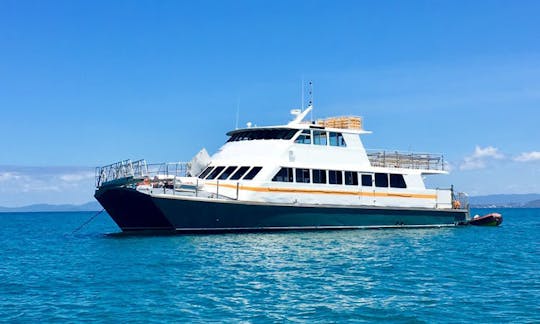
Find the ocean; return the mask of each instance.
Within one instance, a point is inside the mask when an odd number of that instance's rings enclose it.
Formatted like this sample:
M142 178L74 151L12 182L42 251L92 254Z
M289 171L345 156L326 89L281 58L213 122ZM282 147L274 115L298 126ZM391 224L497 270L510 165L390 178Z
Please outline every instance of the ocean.
M106 214L101 214L75 234L71 233L94 214L89 212L63 213L0 213L0 320L12 322L76 322L80 321L117 322L369 322L413 323L468 322L490 323L511 322L540 322L540 209L499 209L505 218L501 227L467 227L432 229L401 229L288 232L235 234L150 236L123 235ZM492 210L472 210L472 214L485 214Z

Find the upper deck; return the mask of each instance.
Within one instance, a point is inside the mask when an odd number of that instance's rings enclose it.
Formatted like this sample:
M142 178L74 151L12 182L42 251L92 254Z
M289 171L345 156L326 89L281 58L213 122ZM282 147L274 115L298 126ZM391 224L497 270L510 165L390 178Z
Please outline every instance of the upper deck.
M403 152L380 150L367 150L367 155L370 162L373 167L396 168L421 170L435 173L446 172L445 167L444 158L443 154L423 153Z
M227 146L225 152L214 156L219 159L229 160L240 156L248 160L256 156L260 157L267 161L274 161L282 155L282 151L288 151L289 156L296 157L295 161L304 164L319 164L318 167L330 168L340 165L347 164L351 167L367 167L417 170L424 174L446 173L443 154L412 152L402 152L391 150L366 150L362 143L361 136L370 132L363 129L362 118L357 116L332 117L311 122L304 120L311 107L302 112L294 112L299 115L292 121L285 125L281 125L261 127L250 127L231 131L226 134L230 136L228 142L244 142L234 147ZM270 143L264 140L280 140Z

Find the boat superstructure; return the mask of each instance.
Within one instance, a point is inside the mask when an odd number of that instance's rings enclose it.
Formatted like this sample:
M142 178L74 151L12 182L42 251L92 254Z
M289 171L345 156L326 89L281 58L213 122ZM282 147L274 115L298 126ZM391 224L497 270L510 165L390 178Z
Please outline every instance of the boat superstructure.
M120 162L96 169L96 197L123 231L150 230L161 230L181 232L292 229L396 227L409 226L453 226L464 222L469 218L466 196L450 189L427 189L424 183L423 176L447 173L442 155L437 154L365 150L361 137L370 133L361 128L361 119L357 117L345 117L314 121L304 121L312 109L311 105L303 112L295 111L293 120L286 125L251 127L230 131L228 141L210 158L203 149L191 162L148 165L144 160Z

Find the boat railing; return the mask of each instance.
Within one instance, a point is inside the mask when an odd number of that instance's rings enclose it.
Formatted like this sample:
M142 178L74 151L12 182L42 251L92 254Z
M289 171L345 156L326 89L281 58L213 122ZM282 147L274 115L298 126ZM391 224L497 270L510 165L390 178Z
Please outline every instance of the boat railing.
M372 166L377 167L397 168L429 170L444 171L445 167L444 156L441 154L404 152L385 150L367 150L367 156Z
M143 159L135 161L132 161L128 159L104 166L96 168L95 174L96 180L96 189L106 184L128 184L129 180L133 179L133 181L144 180L149 183L161 181L163 182L180 177L189 176L189 172L191 164L188 162L177 162L167 163L149 164Z
M469 201L469 197L466 193L462 192L454 192L452 187L452 198L453 206L451 206L455 209L468 209L470 208Z
M134 162L128 159L100 167L97 167L95 171L96 183L96 187L101 187L103 184L121 179L130 178L136 177L136 174L145 174L147 166L145 160L139 160Z
M185 177L190 176L189 171L190 171L191 163L187 162L166 162L168 163L148 164L147 172L144 176L151 178L149 179L156 178L160 179L163 178Z

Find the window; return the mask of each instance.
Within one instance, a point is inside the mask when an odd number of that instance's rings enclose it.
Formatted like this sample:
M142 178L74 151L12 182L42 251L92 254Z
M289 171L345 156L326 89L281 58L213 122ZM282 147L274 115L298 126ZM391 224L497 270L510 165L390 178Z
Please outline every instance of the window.
M326 131L313 130L313 143L316 145L327 145L327 140Z
M311 144L311 137L310 130L303 130L300 135L299 135L295 141L295 143L304 144Z
M250 167L248 166L242 166L231 176L230 180L237 180L241 178L247 171Z
M361 176L362 186L371 187L372 185L372 175L370 174L362 174Z
M252 180L259 172L262 168L263 167L253 167L245 176L243 179L244 180Z
M219 166L214 169L206 179L211 180L216 178L222 171L225 167L221 166Z
M313 183L326 183L326 170L320 170L314 169L313 171L312 169L313 175Z
M285 140L289 140L296 134L297 130L293 129L258 129L256 130L247 130L238 132L232 135L228 140L228 142L240 141L251 140L267 140L272 139Z
M342 133L329 132L329 145L332 146L337 146L344 147L346 146Z
M338 133L338 146L342 147L346 147L346 143L344 138L342 134L340 133Z
M214 167L212 165L211 167L207 167L199 176L200 179L204 179L208 174Z
M407 188L404 178L402 174L390 174L390 187L397 188Z
M283 129L279 130L279 139L288 140L290 140L297 132L297 130L291 129Z
M238 166L230 166L220 175L218 179L220 180L224 180L229 178L229 177L234 171L237 167Z
M310 174L309 169L296 169L296 182L305 183L309 183L310 181Z
M329 170L328 173L328 179L330 184L339 184L339 185L343 184L342 173L342 171L333 170Z
M375 186L378 187L388 187L388 174L384 173L375 173Z
M278 172L272 179L272 181L279 182L293 182L293 173L292 168L281 168Z
M358 173L356 172L349 171L345 171L345 184L348 185L358 185Z

